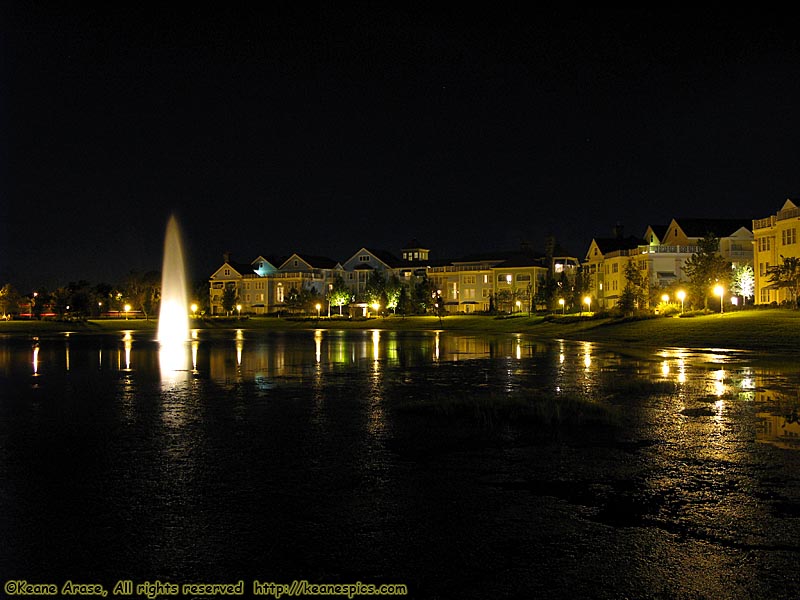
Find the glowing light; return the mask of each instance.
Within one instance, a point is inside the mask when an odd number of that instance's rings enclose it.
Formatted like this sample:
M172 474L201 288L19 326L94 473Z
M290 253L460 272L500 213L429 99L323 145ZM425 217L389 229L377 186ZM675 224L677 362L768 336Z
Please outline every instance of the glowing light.
M196 317L196 313L198 309L198 305L195 303L193 303L190 308L191 308L192 312L194 317Z
M724 292L724 288L720 285L716 285L714 288L714 295L719 296L720 298L720 313L722 314L724 311L724 304L723 300Z
M131 331L125 331L124 333L123 340L125 356L125 370L130 370L131 361L132 339Z
M243 347L244 337L242 329L237 329L235 336L235 343L237 359L237 367L241 367L242 361Z
M661 297L662 302L666 303L665 304L669 302L669 297L667 294L663 294Z
M372 334L373 352L373 357L374 361L378 361L380 354L379 350L380 334L380 330L374 330Z
M125 304L124 306L124 310L126 314L126 320L128 320L128 313L129 313L131 309L131 305L129 304Z
M683 290L679 290L676 295L680 301L681 303L681 313L685 312L684 311L684 302L686 295L685 291Z
M38 365L39 361L38 359L39 351L39 347L38 343L33 346L33 361L32 359L33 367L33 375L36 376L38 375Z
M177 221L173 214L167 224L164 245L164 254L162 266L161 301L157 337L160 346L159 356L162 379L174 379L177 372L188 370L189 355L187 345L189 338L189 325L187 284L183 251L183 246Z
M321 363L321 357L322 335L323 335L321 330L315 330L314 334L315 346L315 358L317 363Z
M565 302L564 298L559 298L558 302L562 309L562 315L564 314L565 310Z

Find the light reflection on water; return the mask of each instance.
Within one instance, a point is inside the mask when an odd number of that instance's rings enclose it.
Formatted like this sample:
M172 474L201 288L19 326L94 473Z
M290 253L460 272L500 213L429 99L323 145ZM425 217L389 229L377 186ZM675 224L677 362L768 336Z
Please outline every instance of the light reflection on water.
M70 335L30 339L27 373L39 379L71 372L82 373L89 363L81 353L91 353L95 371L119 371L128 387L153 373L153 352L157 351L157 370L163 390L191 390L190 381L199 378L225 385L252 381L264 394L289 383L311 382L321 403L334 373L345 373L356 378L360 372L368 381L374 412L372 423L384 422L381 405L388 385L422 386L441 385L492 387L510 393L535 386L557 393L576 393L602 399L618 385L636 380L674 384L676 397L687 407L693 398L707 397L709 409L721 420L729 402L751 402L783 406L778 412L759 411L759 442L773 437L786 447L796 447L800 432L791 415L800 402L796 369L771 365L741 352L671 348L634 353L592 343L556 340L548 344L519 335L485 335L449 333L443 331L407 333L377 330L354 332L319 330L300 333L266 333L237 329L229 332L193 330L189 342L158 347L149 333L124 330L113 338ZM11 377L20 371L19 355L6 341L0 343L0 372ZM436 370L437 365L470 366L475 368L450 372ZM438 376L464 378L458 381L436 380Z

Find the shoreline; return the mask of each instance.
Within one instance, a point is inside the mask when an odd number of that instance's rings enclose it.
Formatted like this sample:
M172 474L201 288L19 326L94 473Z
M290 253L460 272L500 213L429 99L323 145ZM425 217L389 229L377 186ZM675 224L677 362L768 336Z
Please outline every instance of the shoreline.
M792 354L800 350L800 311L787 309L749 310L684 318L665 317L638 319L619 319L570 316L563 317L525 316L503 317L451 315L441 318L430 316L401 317L393 316L354 321L343 319L292 319L269 317L212 320L192 319L190 325L193 329L210 330L240 329L252 331L336 330L439 331L468 334L521 334L544 340L567 339L571 340L647 347L664 346L704 349L718 348L767 352L771 354ZM75 334L110 333L120 331L156 331L158 319L143 320L104 319L81 321L0 321L0 336L33 336L71 332Z

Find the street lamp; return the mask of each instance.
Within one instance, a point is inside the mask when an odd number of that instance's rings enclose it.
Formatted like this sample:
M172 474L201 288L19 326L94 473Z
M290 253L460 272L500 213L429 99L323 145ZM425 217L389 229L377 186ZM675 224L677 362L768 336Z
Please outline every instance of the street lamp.
M720 285L716 285L714 288L714 294L720 297L720 313L721 315L724 311L724 303L723 305L724 288Z
M238 315L237 316L237 320L240 320L242 306L241 304L237 304L236 307Z
M587 296L584 298L584 302L587 306L587 312L590 312L591 310L591 298L590 296Z
M126 304L124 305L124 309L126 316L126 320L128 320L128 314L131 309L131 305L130 304Z
M677 297L681 302L681 314L683 314L684 310L684 302L686 295L685 291L680 289L677 293Z
M559 298L558 302L562 309L562 317L565 313L565 302L564 298Z
M661 298L662 302L666 305L669 301L669 297L667 294L663 294Z
M320 316L321 304L319 303L316 304L316 309L318 314L317 317L319 321Z
M517 300L516 303L517 312L520 312L521 310L521 301Z

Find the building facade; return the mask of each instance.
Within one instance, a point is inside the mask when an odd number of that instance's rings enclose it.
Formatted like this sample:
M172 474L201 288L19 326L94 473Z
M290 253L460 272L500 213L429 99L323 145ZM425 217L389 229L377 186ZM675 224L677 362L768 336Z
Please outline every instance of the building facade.
M431 262L428 249L414 240L401 249L401 259L387 251L362 247L343 263L324 257L314 257L296 254L284 259L258 257L250 263L234 263L226 254L224 263L209 277L211 315L226 315L223 305L223 294L234 295L242 314L270 314L285 311L290 293L307 291L326 299L338 277L349 289L354 302L364 293L373 274L377 272L385 279L395 278L409 289L421 279L427 278L445 304L445 310L450 313L469 313L489 311L495 301L494 308L508 312L531 311L535 309L535 301L548 275L573 277L580 263L576 257L564 256L547 258L527 251L505 252L448 261ZM361 302L358 314L366 314L370 308Z
M708 234L712 234L719 239L719 254L731 263L732 269L744 264L753 264L753 234L750 221L731 219L699 219L675 218L666 226L648 226L642 238L631 236L624 238L617 231L615 236L608 238L594 238L585 256L585 267L591 279L591 288L598 307L609 310L616 306L626 285L625 270L631 261L638 271L646 287L647 297L659 290L671 290L688 281L685 271L686 261L700 249L700 243Z
M772 280L770 270L783 263L783 258L800 258L800 246L798 242L797 233L800 228L800 210L792 200L787 199L779 211L775 214L768 217L752 221L754 254L755 298L757 304L780 303L791 299L790 289L778 287Z

